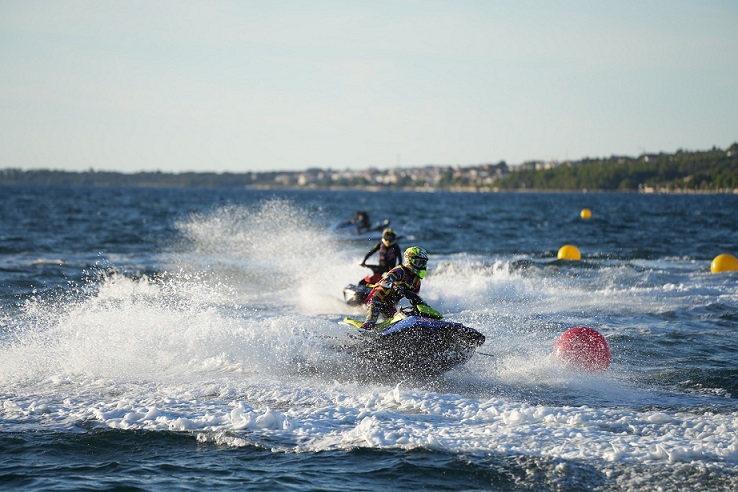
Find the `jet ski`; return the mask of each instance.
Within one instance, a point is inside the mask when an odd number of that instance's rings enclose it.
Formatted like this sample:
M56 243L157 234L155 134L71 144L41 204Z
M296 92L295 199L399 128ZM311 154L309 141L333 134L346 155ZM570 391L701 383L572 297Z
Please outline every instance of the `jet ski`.
M339 347L364 362L363 369L368 373L378 375L396 374L417 377L428 377L441 374L466 363L485 341L485 336L478 331L462 324L443 320L441 313L422 302L401 308L393 318L378 324L372 329L361 329L363 321L346 317L342 322L357 330L350 334L348 342Z
M365 277L358 284L348 284L343 291L344 300L348 305L353 306L363 305L366 301L373 287L382 277L382 268L378 265L362 264L366 267L372 270L372 274Z
M348 284L343 290L344 301L351 306L357 306L365 304L368 297L371 292L372 288L364 284Z

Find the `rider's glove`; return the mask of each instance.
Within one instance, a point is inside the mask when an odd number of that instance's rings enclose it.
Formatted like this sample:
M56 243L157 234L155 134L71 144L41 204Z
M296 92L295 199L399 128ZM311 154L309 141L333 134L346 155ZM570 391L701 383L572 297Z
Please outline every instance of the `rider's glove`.
M423 300L414 292L408 289L405 289L403 293L404 295L413 305L424 304Z

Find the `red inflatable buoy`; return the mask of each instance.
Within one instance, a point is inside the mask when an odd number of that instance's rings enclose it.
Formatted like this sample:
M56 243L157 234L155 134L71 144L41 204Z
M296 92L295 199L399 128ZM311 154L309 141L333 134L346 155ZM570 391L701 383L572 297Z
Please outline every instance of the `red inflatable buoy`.
M602 372L608 369L612 359L610 348L605 338L597 331L589 327L581 326L572 328L564 332L554 345L553 355L572 369L596 372Z

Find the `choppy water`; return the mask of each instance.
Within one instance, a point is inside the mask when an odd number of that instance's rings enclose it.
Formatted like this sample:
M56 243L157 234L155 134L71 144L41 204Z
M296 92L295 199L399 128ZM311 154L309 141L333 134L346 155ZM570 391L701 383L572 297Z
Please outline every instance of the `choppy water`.
M652 196L626 194L485 194L155 189L0 187L0 488L49 490L594 490L736 490L738 480L738 272L711 274L710 261L720 253L738 254L738 195ZM466 366L430 381L365 378L358 363L330 349L332 339L347 329L337 323L344 315L360 313L342 303L342 287L369 273L357 265L372 243L336 239L326 229L361 207L376 220L390 218L403 248L417 244L430 250L431 262L421 295L448 318L482 330L488 342ZM606 337L614 354L610 370L601 375L566 370L550 355L554 342L567 328L579 325L594 327ZM557 262L556 251L567 242L580 247L581 262ZM584 206L594 213L588 222L578 217Z

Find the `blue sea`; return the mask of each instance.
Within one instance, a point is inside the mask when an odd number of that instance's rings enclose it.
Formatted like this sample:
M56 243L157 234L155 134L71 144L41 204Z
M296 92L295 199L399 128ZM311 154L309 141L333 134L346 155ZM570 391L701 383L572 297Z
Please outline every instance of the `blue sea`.
M710 273L711 259L722 253L738 254L738 195L654 195L603 193L446 193L0 186L0 487L4 490L197 490L344 491L417 490L587 491L738 490L738 272ZM429 250L430 264L420 295L447 318L481 330L487 341L467 364L435 378L365 376L360 362L333 347L350 329L340 322L345 315L362 316L361 309L344 304L342 289L370 272L358 265L375 241L333 233L330 226L365 209L374 221L389 219L403 249L416 244ZM592 373L567 367L552 355L555 340L575 325L593 328L607 338L613 361L606 372ZM581 261L556 260L558 249L569 243L581 250ZM592 210L591 220L579 217L583 207Z

